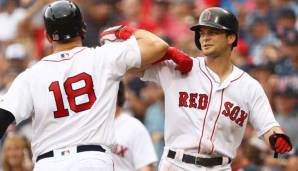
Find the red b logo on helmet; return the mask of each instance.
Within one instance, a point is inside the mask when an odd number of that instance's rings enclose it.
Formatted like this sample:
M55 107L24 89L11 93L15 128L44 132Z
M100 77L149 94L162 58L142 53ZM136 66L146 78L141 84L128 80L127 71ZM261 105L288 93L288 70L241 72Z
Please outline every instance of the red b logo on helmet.
M202 21L209 21L211 18L211 12L210 11L206 11L208 12L204 13L204 15L202 19L204 20Z

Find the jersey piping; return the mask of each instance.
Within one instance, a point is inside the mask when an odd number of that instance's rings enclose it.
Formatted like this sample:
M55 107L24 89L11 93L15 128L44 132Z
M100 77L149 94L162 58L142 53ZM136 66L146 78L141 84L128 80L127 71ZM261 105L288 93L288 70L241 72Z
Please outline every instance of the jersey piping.
M60 60L54 60L46 59L40 61L51 62L60 62L68 60L70 60L77 54L81 52L87 48L84 48L80 50L79 51L74 53L73 55L68 58L64 58Z
M203 73L208 79L210 82L211 87L209 97L210 97L206 111L203 123L201 136L200 139L199 144L198 153L200 153L201 147L201 141L203 137L205 125L205 123L208 113L211 100L213 88L213 86L212 82L205 72L202 70L201 65L199 60L199 65L200 69Z

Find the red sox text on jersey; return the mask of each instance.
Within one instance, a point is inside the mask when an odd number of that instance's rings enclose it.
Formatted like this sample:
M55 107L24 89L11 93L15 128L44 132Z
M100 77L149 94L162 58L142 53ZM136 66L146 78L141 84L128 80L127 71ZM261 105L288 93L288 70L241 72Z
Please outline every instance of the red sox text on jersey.
M207 94L192 93L184 92L179 92L179 107L183 107L194 108L201 110L205 110L207 107L208 103L208 99L209 99ZM224 102L224 110L220 113L227 117L232 121L233 121L237 124L242 127L244 122L247 118L248 117L248 113L241 109L240 106L238 106L229 101L225 101L227 102Z

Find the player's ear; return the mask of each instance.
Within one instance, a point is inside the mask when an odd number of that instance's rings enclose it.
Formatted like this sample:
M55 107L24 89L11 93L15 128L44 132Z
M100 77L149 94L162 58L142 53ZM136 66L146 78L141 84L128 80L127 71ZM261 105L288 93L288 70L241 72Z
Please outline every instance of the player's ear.
M236 35L234 34L228 34L227 38L228 40L228 44L232 44L231 45L236 41Z
M51 37L52 36L48 36L50 35L45 31L44 30L44 34L49 42L51 43L53 41Z

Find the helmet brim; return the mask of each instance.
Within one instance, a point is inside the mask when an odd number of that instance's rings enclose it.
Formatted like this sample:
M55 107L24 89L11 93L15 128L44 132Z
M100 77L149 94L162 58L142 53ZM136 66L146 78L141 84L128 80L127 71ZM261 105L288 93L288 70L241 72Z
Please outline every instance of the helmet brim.
M209 27L221 30L231 31L230 29L224 26L217 24L211 23L211 22L209 23L198 24L196 25L191 27L190 30L194 31L198 31L202 26Z

